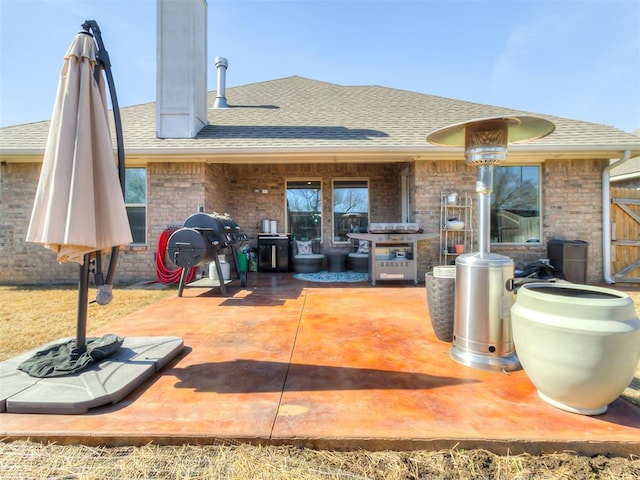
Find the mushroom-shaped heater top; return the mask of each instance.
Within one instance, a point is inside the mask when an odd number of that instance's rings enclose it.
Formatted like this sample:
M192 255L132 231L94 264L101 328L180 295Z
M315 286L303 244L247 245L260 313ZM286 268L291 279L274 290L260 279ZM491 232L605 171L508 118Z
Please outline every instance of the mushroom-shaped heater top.
M552 133L555 129L554 124L546 119L530 116L506 116L477 119L452 125L435 131L427 136L427 141L435 145L451 147L465 147L465 157L468 163L475 165L500 164L506 160L507 143L525 142L541 138Z

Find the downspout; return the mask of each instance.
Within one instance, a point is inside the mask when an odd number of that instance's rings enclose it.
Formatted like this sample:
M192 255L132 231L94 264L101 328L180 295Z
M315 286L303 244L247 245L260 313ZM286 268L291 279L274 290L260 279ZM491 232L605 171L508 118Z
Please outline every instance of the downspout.
M609 284L616 284L615 280L611 276L611 226L610 221L611 217L610 212L610 204L611 200L610 187L610 171L615 166L619 166L628 161L631 155L631 150L626 150L620 160L607 166L603 171L602 176L602 187L603 225L603 280Z

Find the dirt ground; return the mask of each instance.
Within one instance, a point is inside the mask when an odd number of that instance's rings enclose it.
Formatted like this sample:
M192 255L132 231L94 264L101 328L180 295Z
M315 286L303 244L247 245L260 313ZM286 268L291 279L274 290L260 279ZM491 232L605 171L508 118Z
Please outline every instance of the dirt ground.
M571 452L560 452L538 456L528 455L498 455L482 449L408 452L374 451L339 452L283 446L260 446L222 442L218 445L198 446L193 445L163 446L158 445L111 447L45 444L27 441L0 442L0 479L64 479L68 480L163 479L308 480L323 479L356 480L465 479L578 480L595 479L640 480L640 452L629 457L581 456ZM0 326L0 361L61 336L69 319L75 319L76 293L75 287L60 287L44 290L39 287L0 287ZM100 308L91 305L89 330L130 313L122 305L127 305L136 310L167 296L175 294L175 290L121 289L116 294L126 301ZM636 376L623 396L625 400L640 406L640 374ZM640 293L631 293L640 313ZM32 302L35 288L40 302ZM30 326L30 332L24 332L25 324Z

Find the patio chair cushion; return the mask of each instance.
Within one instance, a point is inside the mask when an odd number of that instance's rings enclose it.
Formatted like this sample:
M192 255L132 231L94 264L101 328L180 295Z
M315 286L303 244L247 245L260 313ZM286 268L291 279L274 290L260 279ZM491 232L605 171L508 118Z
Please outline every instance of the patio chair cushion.
M296 240L297 254L300 255L309 255L313 254L312 246L312 242L310 241L300 241Z
M368 254L369 252L369 241L365 240L359 240L359 243L358 248L356 253L361 254Z

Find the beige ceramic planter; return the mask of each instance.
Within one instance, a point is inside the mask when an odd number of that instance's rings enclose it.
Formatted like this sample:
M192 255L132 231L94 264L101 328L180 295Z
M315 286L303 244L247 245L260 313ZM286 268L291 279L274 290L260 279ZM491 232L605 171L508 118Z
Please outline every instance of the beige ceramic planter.
M570 412L588 415L597 415L606 412L608 405L620 395L632 380L640 358L640 322L637 318L633 301L628 295L612 289L569 283L532 283L523 285L519 290L511 312L514 346L523 368L544 401L556 407Z

